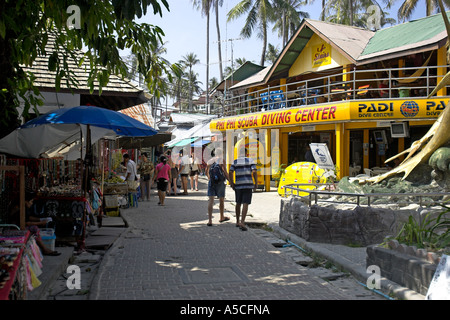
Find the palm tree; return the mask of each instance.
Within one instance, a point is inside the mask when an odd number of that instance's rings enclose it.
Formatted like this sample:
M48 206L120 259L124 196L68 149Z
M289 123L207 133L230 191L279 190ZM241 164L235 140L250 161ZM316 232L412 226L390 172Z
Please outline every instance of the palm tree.
M235 70L244 64L244 63L248 61L244 58L236 58L232 63L232 65L225 68L225 77L227 77L232 74ZM236 65L237 67L234 66Z
M216 21L217 38L218 48L219 69L220 75L220 81L223 81L224 78L223 73L222 55L221 42L220 26L219 19L219 7L222 7L223 3L223 0L213 0L213 4L212 4L215 11Z
M404 0L401 5L398 11L398 20L403 22L410 19L420 0ZM438 0L425 0L426 10L426 16L429 16L440 11L439 9ZM444 7L450 7L450 0L443 0ZM387 8L390 8L396 0L389 0Z
M208 93L209 91L209 32L210 10L212 6L213 0L192 0L194 7L195 7L202 12L202 15L205 15L207 19L207 27L206 46L207 51L206 72L206 78L207 76L206 85L206 92ZM207 111L209 102L208 95L207 93L206 96L206 101Z
M307 4L307 0L274 0L274 15L273 20L275 23L273 30L278 30L279 36L283 39L282 42L283 47L287 44L288 38L297 30L300 25L302 19L309 18L309 13L305 12L299 10L299 8ZM281 19L279 18L281 14Z
M189 69L188 73L187 74L189 78L189 80L193 79L190 75L194 74L193 73L192 69L194 65L197 65L200 61L195 53L189 53L185 56L183 56L182 64ZM189 110L192 110L192 103L193 89L193 85L192 81L190 81L189 82Z
M356 1L352 0L329 0L326 4L323 13L323 20L335 23L360 27L367 28L368 16L367 9L372 5L379 6L381 17L380 23L382 27L386 24L395 24L395 20L387 17L388 13L384 12L380 4L375 0L360 0Z
M271 64L275 63L276 59L277 59L279 54L280 54L280 50L276 47L273 45L269 43L268 47L268 51L266 59L266 61L270 62Z
M245 38L250 38L255 30L256 29L258 38L263 39L263 47L260 65L263 66L264 64L268 39L267 33L268 25L272 16L273 10L273 1L267 0L243 0L234 7L227 13L228 21L234 20L247 13L246 21L241 31L241 36Z

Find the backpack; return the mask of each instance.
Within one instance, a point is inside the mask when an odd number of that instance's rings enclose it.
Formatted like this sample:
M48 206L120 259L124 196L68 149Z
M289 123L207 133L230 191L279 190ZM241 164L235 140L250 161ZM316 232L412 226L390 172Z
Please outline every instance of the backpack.
M222 182L226 179L225 178L224 174L220 165L214 162L211 166L209 171L209 175L212 182L215 184Z

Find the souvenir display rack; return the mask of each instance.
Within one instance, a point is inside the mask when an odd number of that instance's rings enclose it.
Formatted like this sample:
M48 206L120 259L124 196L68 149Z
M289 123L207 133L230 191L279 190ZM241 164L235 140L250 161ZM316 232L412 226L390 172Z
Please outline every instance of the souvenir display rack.
M42 264L43 256L35 240L34 236L31 236L29 230L12 230L7 227L0 226L0 268L2 271L0 279L0 300L25 300L28 292L39 286L41 283L38 278L42 271Z

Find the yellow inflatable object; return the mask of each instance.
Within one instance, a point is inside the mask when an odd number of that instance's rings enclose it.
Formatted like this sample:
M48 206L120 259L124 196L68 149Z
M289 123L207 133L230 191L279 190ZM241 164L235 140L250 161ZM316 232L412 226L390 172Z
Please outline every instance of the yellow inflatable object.
M298 162L293 164L286 168L280 179L278 189L278 194L285 197L285 186L292 184L305 184L326 183L326 179L327 178L323 177L325 170L321 169L316 163L308 162ZM310 190L317 188L314 186L303 185L298 188ZM299 196L305 196L309 194L300 192ZM293 192L297 194L294 190Z

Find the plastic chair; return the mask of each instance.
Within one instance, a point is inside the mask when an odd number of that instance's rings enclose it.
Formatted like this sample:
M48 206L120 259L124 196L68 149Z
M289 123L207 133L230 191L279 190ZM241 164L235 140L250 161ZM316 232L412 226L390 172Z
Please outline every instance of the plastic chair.
M371 169L365 168L364 169L365 174L369 176L373 176L373 171Z

